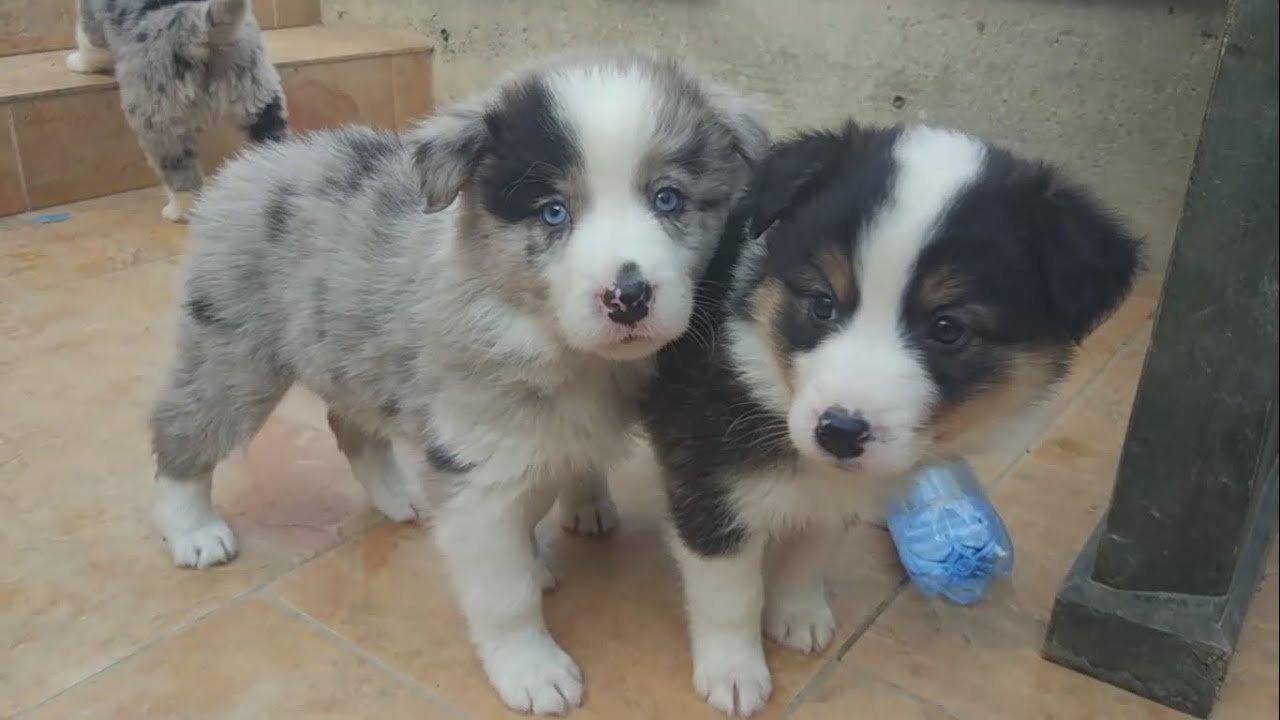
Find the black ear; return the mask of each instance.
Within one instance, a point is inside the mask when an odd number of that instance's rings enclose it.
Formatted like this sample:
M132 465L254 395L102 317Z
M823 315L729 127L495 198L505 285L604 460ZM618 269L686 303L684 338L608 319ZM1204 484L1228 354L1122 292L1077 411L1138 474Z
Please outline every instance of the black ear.
M451 107L425 120L412 131L408 140L412 155L412 160L428 212L435 212L443 209L453 202L465 183L472 177L479 165L490 139L484 102L477 102Z
M836 176L856 156L857 148L865 142L866 132L852 122L848 122L838 131L807 131L775 145L764 157L757 167L747 196L748 214L748 234L753 239L758 237L776 222L783 220Z
M1143 244L1110 212L1104 208L1085 190L1064 180L1052 168L1040 166L1033 169L1026 188L1032 195L1026 207L1033 230L1030 239L1043 273L1050 308L1070 339L1079 343L1113 312L1129 294L1137 274L1143 267Z

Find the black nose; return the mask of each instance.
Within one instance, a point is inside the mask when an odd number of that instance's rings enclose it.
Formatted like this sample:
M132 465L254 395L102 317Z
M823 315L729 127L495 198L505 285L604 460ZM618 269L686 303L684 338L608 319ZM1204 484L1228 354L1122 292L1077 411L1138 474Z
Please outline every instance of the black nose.
M627 264L619 274L614 284L602 294L602 301L608 312L609 319L617 324L632 325L647 317L653 294L652 286L646 281L633 264Z
M850 459L860 457L864 451L864 446L870 435L870 425L862 417L860 413L850 413L845 409L832 407L824 411L819 418L815 432L816 442L822 449L839 459Z

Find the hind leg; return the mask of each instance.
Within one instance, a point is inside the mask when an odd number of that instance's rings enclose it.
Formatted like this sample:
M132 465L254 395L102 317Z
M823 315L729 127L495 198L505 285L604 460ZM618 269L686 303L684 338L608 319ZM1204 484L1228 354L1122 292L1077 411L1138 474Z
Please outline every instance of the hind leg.
M377 435L336 413L331 409L328 413L328 423L335 436L339 448L348 459L354 476L367 491L373 504L387 517L396 522L419 521L426 515L426 496L410 484L410 476L398 466L390 440L384 436Z
M169 545L175 566L203 568L227 562L237 554L235 536L213 507L211 496L212 474L217 464L232 451L250 441L293 381L238 347L235 339L202 335L199 328L192 328L181 337L173 375L152 412L151 427L157 466L153 522Z
M198 140L203 127L193 123L185 109L174 105L174 99L159 96L142 86L143 80L125 75L119 78L123 104L127 120L137 136L148 162L160 176L169 201L161 211L162 218L174 222L185 222L203 181L198 155Z
M202 185L202 175L198 161L197 142L194 134L173 137L158 138L149 145L148 156L161 175L168 201L160 213L164 219L174 222L186 222L196 196Z
M100 25L90 13L82 0L79 4L75 35L77 48L66 57L66 67L73 72L88 74L107 72L113 68L114 60L107 47L105 36Z

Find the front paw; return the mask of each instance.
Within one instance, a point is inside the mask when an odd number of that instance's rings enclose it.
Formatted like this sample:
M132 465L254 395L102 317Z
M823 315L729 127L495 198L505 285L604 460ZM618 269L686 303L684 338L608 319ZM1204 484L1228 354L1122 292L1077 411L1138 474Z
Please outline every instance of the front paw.
M833 614L825 598L820 596L801 602L782 603L765 609L764 632L769 639L783 646L804 654L819 652L827 648L834 638L837 624Z
M165 538L169 545L174 565L183 568L204 569L229 562L236 557L238 551L235 536L227 524L220 519L214 517L209 523L183 533L171 532Z
M693 679L695 690L702 699L721 712L737 717L749 717L759 712L767 702L772 692L771 676L757 638L756 643L723 642L705 645L696 653Z
M484 654L483 661L489 680L507 707L521 713L541 715L563 715L581 705L584 688L581 672L570 656L559 647L549 635L541 634L529 638L492 645Z
M560 509L561 526L567 531L577 534L591 536L605 535L613 531L619 524L619 513L611 498L604 497L567 505L563 500Z

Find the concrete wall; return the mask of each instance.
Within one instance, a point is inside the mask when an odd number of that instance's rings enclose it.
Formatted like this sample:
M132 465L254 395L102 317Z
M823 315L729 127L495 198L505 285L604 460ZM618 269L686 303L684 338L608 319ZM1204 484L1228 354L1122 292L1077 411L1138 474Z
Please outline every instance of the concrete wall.
M772 123L777 130L853 117L871 123L925 121L955 126L1059 163L1096 188L1152 238L1159 263L1176 224L1217 52L1225 2L1218 0L648 0L323 0L325 23L372 23L428 35L436 42L436 94L441 101L466 95L512 63L536 54L572 46L635 44L682 54L723 79L761 94L773 108Z

